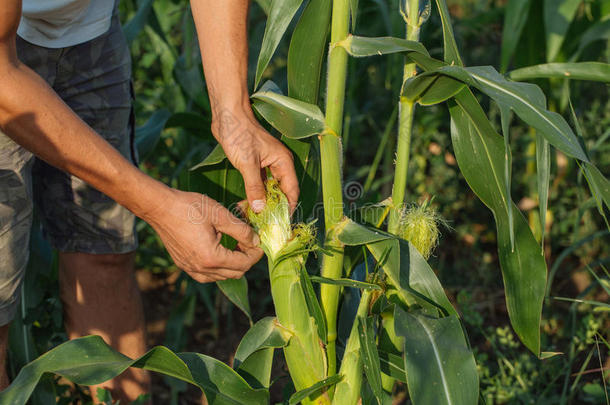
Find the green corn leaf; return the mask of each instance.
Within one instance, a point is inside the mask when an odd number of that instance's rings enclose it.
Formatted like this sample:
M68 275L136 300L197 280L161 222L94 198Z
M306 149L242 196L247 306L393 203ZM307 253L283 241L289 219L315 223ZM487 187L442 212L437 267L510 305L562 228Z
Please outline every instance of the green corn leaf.
M202 73L202 64L194 63L188 65L185 57L180 57L178 59L173 67L173 76L175 80L180 86L181 90L187 95L190 100L194 101L196 105L200 107L211 116L211 108L208 96L205 91L201 90L206 88Z
M413 52L428 56L429 55L425 47L420 43L416 41L411 41L404 39L392 37L365 37L349 35L350 36L336 45L341 46L352 56L357 57L365 57L405 52Z
M190 169L192 171L207 166L211 166L216 165L222 162L226 159L226 155L224 151L220 145L216 145L216 146L208 155L204 160Z
M368 244L367 247L381 266L403 302L407 304L413 304L413 296L420 305L439 309L446 314L457 314L447 297L440 282L431 268L415 247L406 241L397 239L389 239Z
M528 17L528 12L530 8L531 0L511 0L506 3L502 37L501 56L501 71L504 72L508 69L509 64L521 37L522 32Z
M501 115L501 122L504 144L504 180L507 200L511 199L512 156L510 146L510 124L511 114L510 107L503 104L499 104ZM513 210L509 208L511 204L506 204L506 210L508 219L511 247L514 251L514 225Z
M336 374L332 376L320 381L309 387L305 389L299 391L295 393L290 397L289 401L289 405L295 405L299 403L309 397L313 395L321 392L329 387L338 383L342 379L342 375Z
M405 369L405 363L403 357L395 354L380 350L378 351L380 362L380 368L382 372L388 375L393 378L403 382L407 382L407 379Z
M145 124L135 129L135 140L136 148L141 159L143 160L151 154L158 142L161 136L161 134L171 114L168 110L162 109L154 113Z
M577 303L586 304L594 306L604 310L605 311L610 311L610 304L602 302L591 300L576 299L567 297L550 297L555 300L562 301Z
M409 302L411 294L416 296L428 303L440 308L448 314L456 314L455 310L448 300L438 279L425 260L417 250L406 241L398 239L394 236L381 231L358 224L346 218L338 227L337 238L346 245L361 245L365 243L394 286L398 289L398 293L405 302Z
M326 41L329 31L331 11L331 0L310 0L303 12L297 24L291 39L288 55L287 67L288 95L293 98L312 104L317 104L319 92L322 68L325 51L328 45Z
M553 145L565 153L580 160L588 162L588 158L573 131L562 116L546 109L546 99L540 88L532 84L511 82L507 80L490 66L464 68L453 66L445 66L435 71L450 76L478 89L499 103L511 106L512 110L523 120L538 131Z
M605 217L603 206L604 203L609 210L610 208L610 181L600 172L598 168L590 164L584 163L583 169L590 188L597 205L600 214Z
M382 397L382 387L379 355L377 349L375 341L374 321L374 317L361 318L359 317L355 319L358 324L358 335L360 342L360 351L365 374L368 382L377 399Z
M274 348L263 348L250 355L240 366L237 370L238 374L244 378L244 380L254 388L268 389L271 383L271 373L273 364L274 352Z
M317 106L320 90L321 74L325 52L328 46L327 39L330 27L331 7L331 0L310 0L301 15L292 35L288 54L287 69L288 96ZM311 139L298 140L283 136L283 140L293 153L295 157L295 167L299 181L302 199L301 200L302 218L306 218L310 215L318 196L319 188L320 169L318 152Z
M243 277L239 279L228 279L216 282L217 285L226 297L235 305L247 316L251 324L252 322L251 310L248 298L248 286L246 278Z
M350 0L350 6L351 26L351 32L355 32L357 20L357 16L359 0Z
M436 0L436 4L440 14L443 30L444 52L444 59L446 63L454 65L463 66L463 65L455 39L455 38L448 8L445 0Z
M604 278L600 278L596 273L596 272L591 269L592 268L588 266L586 267L589 272L595 279L599 285L606 293L606 294L610 295L610 281L609 277Z
M536 65L514 70L509 73L511 80L523 81L544 78L565 78L575 80L583 80L596 81L610 83L610 64L595 62L576 62L574 63L552 63Z
M269 15L269 14L271 7L271 0L256 0L256 2L261 8L265 13L265 14Z
M310 276L311 281L313 282L325 284L337 285L345 287L357 288L367 290L381 290L381 287L378 285L359 281L351 279L346 279L342 278L336 279L332 279L319 276Z
M243 337L235 353L233 367L238 370L242 363L246 361L252 354L259 350L266 348L277 348L285 346L288 342L287 331L283 330L275 317L265 317L253 325Z
M301 5L303 0L272 0L268 14L268 17L262 44L258 58L255 80L255 89L257 88L263 74L268 65L271 58L290 23Z
M569 27L582 0L544 0L544 23L546 35L546 42L547 60L550 62L556 59Z
M347 218L345 218L337 227L337 236L340 242L349 246L354 246L367 244L388 239L395 239L395 236L375 228L368 227L357 223Z
M449 102L452 121L452 140L459 167L467 182L483 203L493 211L497 227L498 241L498 250L504 281L508 311L514 330L526 346L538 356L540 348L540 321L546 278L546 265L540 249L525 219L506 193L506 189L503 180L505 150L502 139L494 130L473 94L469 90L465 90L456 97L457 103ZM507 212L507 203L513 211L515 239L513 249L511 244Z
M283 135L289 138L300 139L316 135L322 133L326 128L324 115L317 105L312 104L279 94L271 90L270 86L266 84L261 90L251 96L254 101L253 106L263 117L266 121L276 129Z
M318 332L318 336L323 343L327 345L327 332L326 321L319 302L314 290L309 276L304 266L300 266L300 284L301 284L307 305L308 311L315 320Z
M577 60L582 52L587 46L596 41L601 40L607 40L608 37L610 37L610 16L606 15L603 19L590 26L580 37L579 45L577 51L570 57L570 61L573 62Z
M0 404L22 405L26 403L34 388L44 373L58 374L79 385L96 385L116 377L129 367L134 367L161 373L187 382L199 387L205 393L208 403L217 405L232 404L238 405L253 404L268 404L269 394L267 390L253 389L234 371L222 362L204 355L189 353L175 354L163 346L154 348L138 359L133 360L117 352L109 346L98 336L88 336L72 340L58 346L22 368L10 387L0 393Z
M412 313L408 313L396 306L395 311L395 326L397 334L404 337L405 366L410 397L415 404L428 405L476 405L478 401L479 384L476 366L473 354L469 348L463 333L462 327L456 316L450 316L438 319Z
M153 0L146 0L141 2L136 13L134 17L124 25L123 30L126 39L128 43L131 43L138 35L146 25L150 16L152 9Z
M253 389L243 378L227 365L211 357L196 353L181 353L178 356L187 366L191 373L194 381L203 391L209 404L268 404L269 400L269 392L265 389ZM155 368L151 368L144 363L142 368L157 372L156 367L165 367L167 363L165 359L155 359Z
M269 388L274 349L285 346L288 341L287 331L283 331L276 319L272 317L265 317L253 325L243 337L235 353L233 367L249 384L255 388Z
M465 83L448 76L437 76L422 74L412 77L406 81L402 89L401 95L410 101L418 103L425 106L434 105L445 101L459 93L465 87Z
M541 360L545 360L559 355L563 355L565 353L559 352L541 352L541 354L539 358Z
M604 219L609 230L610 230L610 224L603 208L604 202L610 209L610 183L596 167L593 164L585 163L583 165L579 165L584 174L597 207L600 214ZM578 136L583 140L583 133L577 117L571 102L569 104L573 123L576 129Z
M540 134L536 134L536 159L537 181L540 220L541 234L541 244L544 249L544 240L546 224L546 219L548 204L548 197L550 180L551 160L550 144Z

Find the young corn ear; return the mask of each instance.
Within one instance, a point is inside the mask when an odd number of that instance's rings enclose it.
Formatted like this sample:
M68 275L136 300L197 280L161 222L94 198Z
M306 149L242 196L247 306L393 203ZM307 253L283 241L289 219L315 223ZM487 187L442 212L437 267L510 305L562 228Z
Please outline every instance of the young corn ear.
M371 301L371 292L367 290L363 290L357 312L356 318L353 324L345 349L339 372L343 377L336 387L332 405L352 405L357 404L360 397L363 377L363 360L362 360L359 334L358 327L358 321L366 319Z
M401 216L398 235L404 239L409 241L420 253L425 259L429 258L433 250L438 243L439 235L439 225L445 223L441 216L431 207L428 200L422 204L405 207L402 211Z
M290 336L289 344L283 349L291 377L297 390L306 389L327 376L327 360L323 345L318 335L318 328L314 317L310 314L301 280L301 273L308 254L315 242L315 228L311 225L291 225L289 205L276 180L271 179L266 182L266 205L263 211L257 214L248 208L247 213L248 219L258 233L261 241L261 246L268 257L271 291L278 321ZM318 398L304 400L303 404L331 404L327 393L322 393Z

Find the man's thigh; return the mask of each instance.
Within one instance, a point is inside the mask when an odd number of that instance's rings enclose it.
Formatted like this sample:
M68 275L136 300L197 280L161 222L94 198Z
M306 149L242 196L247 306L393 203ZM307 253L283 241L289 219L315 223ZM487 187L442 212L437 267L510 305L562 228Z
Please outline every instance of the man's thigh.
M129 52L116 15L109 32L89 42L64 49L58 59L52 86L65 103L84 121L111 144L126 158L136 164L132 106L133 96L131 88L131 64ZM33 171L35 200L41 214L45 234L55 248L63 252L78 252L96 254L124 253L133 251L138 246L134 229L135 219L132 213L78 178L55 168L40 160L36 160Z
M29 255L29 240L32 221L31 174L31 169L33 158L29 152L13 142L10 138L0 132L0 275L0 326L8 324L13 318L18 308L21 287Z

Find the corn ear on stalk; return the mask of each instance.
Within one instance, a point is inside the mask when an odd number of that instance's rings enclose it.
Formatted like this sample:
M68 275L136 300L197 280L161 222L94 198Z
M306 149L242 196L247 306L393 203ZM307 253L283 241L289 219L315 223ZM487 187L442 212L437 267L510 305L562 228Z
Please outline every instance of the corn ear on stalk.
M365 319L369 309L369 305L371 301L371 292L367 290L363 290L355 321L352 327L347 343L339 372L343 377L336 387L332 405L356 405L360 397L363 375L363 363L360 350L360 340L358 334L358 319Z
M327 371L326 353L318 335L316 322L309 312L300 276L300 272L305 263L308 252L315 242L315 231L312 225L299 224L295 226L291 225L288 201L280 189L276 180L271 179L266 182L267 199L265 209L257 214L248 208L247 213L248 219L258 233L261 241L261 246L268 257L271 291L278 321L291 335L288 345L283 349L291 377L297 390L305 389L326 377ZM302 401L306 404L331 404L327 394L323 393L317 399Z

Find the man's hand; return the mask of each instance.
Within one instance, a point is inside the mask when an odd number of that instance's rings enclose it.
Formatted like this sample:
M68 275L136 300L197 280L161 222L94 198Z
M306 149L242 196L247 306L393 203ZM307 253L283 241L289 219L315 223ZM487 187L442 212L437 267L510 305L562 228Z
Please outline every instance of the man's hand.
M215 113L212 125L212 132L221 145L230 162L238 169L244 178L245 188L249 205L256 212L260 212L265 206L265 193L264 180L266 176L264 168L268 168L275 179L279 181L281 189L286 195L292 211L296 208L299 195L299 188L294 166L292 153L277 139L264 130L256 120L248 106L246 111L238 114L225 110Z
M252 228L237 218L228 210L217 202L201 194L185 192L171 189L165 203L149 214L146 219L160 236L166 248L179 268L185 271L195 280L202 283L222 280L230 278L235 279L241 278L248 269L262 258L263 252L258 246L260 242ZM223 233L231 236L239 242L237 248L232 251L224 247L220 242Z
M247 82L248 59L247 28L248 0L190 0L191 8L197 30L204 71L213 114L212 132L223 148L228 158L243 176L249 205L256 212L260 212L265 205L264 172L263 168L269 168L274 177L279 181L282 191L286 194L292 209L296 209L299 191L291 153L275 138L266 132L257 122L251 110Z

